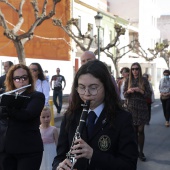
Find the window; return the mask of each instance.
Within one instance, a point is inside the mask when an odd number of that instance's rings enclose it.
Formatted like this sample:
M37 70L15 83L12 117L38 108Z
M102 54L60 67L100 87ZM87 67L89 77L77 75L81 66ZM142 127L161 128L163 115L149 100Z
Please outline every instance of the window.
M110 43L112 40L112 31L110 29L109 33Z
M81 16L78 16L78 26L81 31Z
M90 32L90 36L93 37L93 24L88 23L88 31Z

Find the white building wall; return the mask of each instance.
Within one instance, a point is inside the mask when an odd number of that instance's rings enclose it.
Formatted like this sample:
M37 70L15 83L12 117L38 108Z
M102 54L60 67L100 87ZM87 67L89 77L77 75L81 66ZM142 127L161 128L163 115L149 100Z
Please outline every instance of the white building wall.
M139 0L108 0L108 1L110 5L110 12L114 14L114 15L118 15L118 16L123 18L127 20L130 20L130 22L137 22L139 17Z
M163 40L167 39L170 43L170 31L169 33L170 27L170 15L162 15L158 20L158 28L160 29L161 39Z
M140 4L139 2L139 40L141 44L144 49L148 49L148 47L150 48L154 48L156 42L158 42L160 37L160 33L158 29L157 28L157 19L160 17L158 7L157 0L139 0Z
M66 81L66 86L63 92L63 94L70 94L71 90L71 88L73 80L73 68L72 63L71 61L53 60L35 59L31 59L27 58L26 61L26 65L29 66L32 62L36 62L40 64L43 70L48 70L48 73L50 77L50 81L51 79L51 77L56 74L56 68L60 68L60 74L64 76ZM18 64L18 58L14 57L1 56L0 59L0 64L1 62L0 69L0 76L4 74L4 70L2 64L2 62L8 61L12 61L14 64ZM52 97L52 91L51 89L50 94Z
M96 28L94 16L98 15L96 14L98 13L94 10L76 3L73 4L74 9L73 14L73 18L81 18L81 28L82 34L85 34L87 31L88 23L92 24L93 26L93 35L97 35L97 28ZM104 44L102 45L106 46L110 41L110 38L109 33L111 27L112 28L112 33L114 36L114 20L110 18L103 15L103 17L101 27L104 28L104 33L103 42ZM100 60L108 64L111 68L111 70L114 74L115 77L115 69L113 63L111 59L107 57L106 56L104 53L101 53L100 56ZM77 54L76 58L79 58L83 52L84 51L81 51ZM93 51L97 49L97 43L95 47L90 49L90 51ZM87 1L86 4L92 5L93 3L97 3L95 0L92 4L92 1L91 3ZM112 27L109 26L108 24L111 24L112 22ZM80 66L80 62L79 60L79 64ZM95 5L94 7L96 7Z
M147 50L148 48L152 48L154 47L156 42L159 42L160 36L160 32L157 27L157 20L160 16L160 12L158 2L158 0L108 0L110 4L110 11L114 13L114 14L129 20L129 25L132 26L137 26L139 31L139 41L143 49L147 52L148 52L148 57L152 55ZM130 53L128 53L128 55L120 60L119 65L120 68L128 65L130 67L132 63L136 61L140 63L141 64L143 68L143 72L146 71L151 74L152 74L152 82L154 85L156 90L158 87L158 83L164 69L167 69L167 66L165 62L162 58L160 59L156 59L150 63L145 61L144 59L136 58L129 58Z

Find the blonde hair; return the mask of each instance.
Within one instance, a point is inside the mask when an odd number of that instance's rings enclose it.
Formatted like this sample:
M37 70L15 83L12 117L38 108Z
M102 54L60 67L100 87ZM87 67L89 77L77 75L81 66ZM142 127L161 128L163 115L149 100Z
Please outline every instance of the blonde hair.
M51 116L51 111L49 107L47 106L45 106L42 110L41 114L43 111L48 111L50 114Z

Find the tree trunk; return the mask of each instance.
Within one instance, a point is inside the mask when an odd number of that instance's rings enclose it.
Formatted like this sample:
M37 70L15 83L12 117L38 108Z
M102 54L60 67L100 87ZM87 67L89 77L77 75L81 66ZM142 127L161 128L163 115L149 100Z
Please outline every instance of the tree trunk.
M17 41L13 41L16 48L17 53L18 57L19 63L22 64L26 65L25 56L25 51L24 46L21 41L19 41L15 42Z

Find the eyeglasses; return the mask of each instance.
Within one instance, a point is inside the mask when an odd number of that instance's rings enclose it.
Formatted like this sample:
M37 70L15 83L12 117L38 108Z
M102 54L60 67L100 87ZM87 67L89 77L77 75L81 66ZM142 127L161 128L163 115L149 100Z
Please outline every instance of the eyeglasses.
M133 68L130 70L134 71L134 70L138 71L140 69L138 68Z
M16 82L20 82L20 80L25 81L28 79L28 76L24 75L26 76L19 76L13 77L13 80Z
M95 86L96 87L92 86L89 86L91 87L86 88L83 86L79 86L76 88L77 92L81 95L84 95L87 90L88 90L88 92L89 94L95 96L93 95L97 95L99 89L100 90L102 87L99 88Z
M30 69L31 71L36 72L39 70L37 69Z
M123 70L122 74L124 73L128 73L130 72L124 71Z

